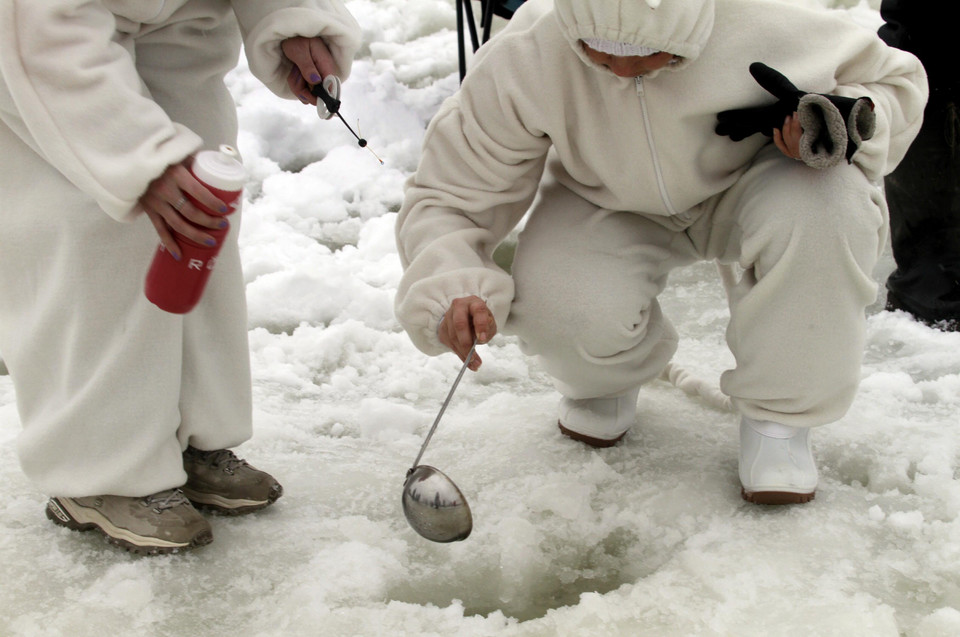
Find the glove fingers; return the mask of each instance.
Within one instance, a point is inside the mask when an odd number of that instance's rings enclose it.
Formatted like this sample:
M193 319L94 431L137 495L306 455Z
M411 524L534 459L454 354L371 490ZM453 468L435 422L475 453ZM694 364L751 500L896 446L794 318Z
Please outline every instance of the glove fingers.
M729 136L734 141L740 141L759 131L756 126L756 118L749 113L745 113L744 110L733 110L721 112L717 116L717 123L714 131L719 135Z
M739 141L756 133L762 133L769 137L772 133L773 128L778 127L782 121L784 116L776 104L768 106L728 110L717 114L716 134L730 136L733 141Z
M751 74L760 86L775 96L781 99L789 99L798 100L801 93L793 83L785 76L778 71L760 62L755 62L750 65L749 70ZM791 106L790 113L794 110Z

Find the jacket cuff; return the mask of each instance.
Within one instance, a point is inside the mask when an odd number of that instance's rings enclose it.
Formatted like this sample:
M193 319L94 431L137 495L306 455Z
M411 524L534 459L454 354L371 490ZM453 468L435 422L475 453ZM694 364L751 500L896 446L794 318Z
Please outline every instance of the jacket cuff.
M294 97L286 83L291 64L282 53L280 46L283 40L293 37L321 37L330 51L338 69L337 74L343 81L350 75L353 59L362 42L359 26L351 14L344 9L335 11L320 11L302 8L292 8L272 12L245 34L244 47L251 72L273 92L279 96L292 99Z
M419 350L429 355L437 355L450 351L448 347L439 342L438 331L441 322L454 299L475 296L484 300L492 314L501 333L506 323L514 291L512 279L504 273L496 274L481 268L462 272L461 276L449 278L443 274L414 282L407 290L403 281L396 301L395 314L414 344Z
M177 135L150 154L158 160L153 171L138 172L133 179L142 181L135 188L131 188L126 191L136 193L134 198L129 199L122 195L115 194L105 189L99 189L94 193L94 197L101 209L117 221L128 222L138 217L142 210L139 205L139 201L153 180L161 176L168 167L180 163L203 147L203 140L194 132L182 125L173 123Z

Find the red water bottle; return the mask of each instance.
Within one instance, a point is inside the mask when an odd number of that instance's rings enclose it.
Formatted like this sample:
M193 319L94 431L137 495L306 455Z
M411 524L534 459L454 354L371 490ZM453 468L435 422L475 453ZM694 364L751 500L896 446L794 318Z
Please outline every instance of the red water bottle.
M212 236L216 241L216 246L201 245L175 232L175 237L181 249L181 257L178 262L160 243L147 274L145 284L146 297L161 309L173 313L181 314L191 311L200 300L206 283L213 269L223 240L229 229L229 225L219 229L202 228L193 224ZM202 151L196 154L190 168L191 173L228 207L226 213L209 209L188 194L183 193L191 203L208 214L225 217L240 207L245 174L238 152L232 146L221 145L218 151Z

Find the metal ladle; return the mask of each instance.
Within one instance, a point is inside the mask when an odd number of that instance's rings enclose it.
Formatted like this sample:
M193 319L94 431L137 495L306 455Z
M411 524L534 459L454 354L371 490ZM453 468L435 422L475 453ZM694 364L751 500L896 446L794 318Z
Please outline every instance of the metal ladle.
M472 517L469 505L462 493L452 480L433 466L418 464L436 429L443 414L474 355L477 344L475 340L412 466L407 472L402 495L403 510L409 525L422 537L435 542L452 542L466 539L472 531Z

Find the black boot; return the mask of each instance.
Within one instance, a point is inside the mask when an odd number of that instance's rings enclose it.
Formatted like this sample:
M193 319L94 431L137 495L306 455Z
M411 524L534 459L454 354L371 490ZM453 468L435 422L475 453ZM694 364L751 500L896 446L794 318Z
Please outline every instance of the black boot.
M938 91L934 88L925 111L925 118L921 131L898 168L885 179L886 198L890 209L892 246L897 268L887 280L887 309L907 311L923 322L940 328L954 331L960 329L960 155L960 116L955 91Z

